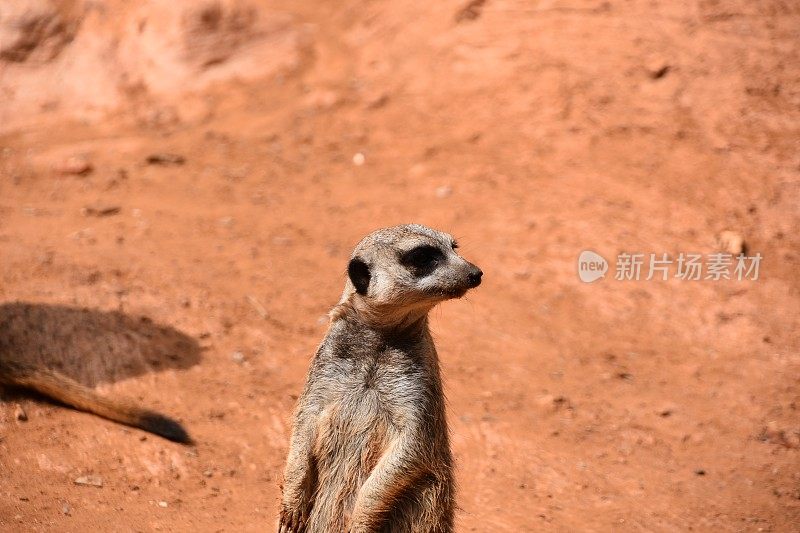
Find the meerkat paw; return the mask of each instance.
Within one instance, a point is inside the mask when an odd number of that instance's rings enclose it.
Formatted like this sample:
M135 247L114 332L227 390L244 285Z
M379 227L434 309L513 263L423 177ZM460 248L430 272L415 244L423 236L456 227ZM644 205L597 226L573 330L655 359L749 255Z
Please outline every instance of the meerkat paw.
M306 529L307 515L302 508L290 508L284 505L281 511L278 530L278 533L304 533Z

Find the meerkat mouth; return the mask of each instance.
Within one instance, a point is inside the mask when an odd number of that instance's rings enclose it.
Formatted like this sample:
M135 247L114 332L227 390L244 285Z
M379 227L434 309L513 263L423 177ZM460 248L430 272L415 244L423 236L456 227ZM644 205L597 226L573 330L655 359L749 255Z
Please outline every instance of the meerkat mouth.
M461 298L467 293L469 289L465 288L457 288L446 291L442 291L442 295L448 298L453 299Z

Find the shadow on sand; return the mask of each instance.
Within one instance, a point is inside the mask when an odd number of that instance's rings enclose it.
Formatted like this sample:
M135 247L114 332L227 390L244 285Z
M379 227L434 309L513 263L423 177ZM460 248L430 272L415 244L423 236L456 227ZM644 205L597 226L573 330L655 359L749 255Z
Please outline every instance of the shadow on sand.
M195 339L171 327L157 324L145 316L131 316L115 311L103 311L57 305L23 303L0 304L0 358L30 363L57 371L88 387L93 387L101 383L109 383L151 372L167 369L187 369L201 361L201 349Z

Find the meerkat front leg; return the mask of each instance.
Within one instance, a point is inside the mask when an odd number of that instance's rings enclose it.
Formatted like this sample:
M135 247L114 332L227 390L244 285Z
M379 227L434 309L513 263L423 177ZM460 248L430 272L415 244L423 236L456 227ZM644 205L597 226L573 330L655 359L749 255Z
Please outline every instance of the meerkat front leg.
M425 453L414 445L420 442L408 428L391 442L359 491L351 518L349 533L372 533L380 530L382 522L394 505L400 495L424 474L423 462L419 458L419 453Z
M314 441L316 437L316 416L300 407L296 414L284 476L283 495L278 529L278 533L304 533L313 504L312 500L316 482L316 471L312 451Z

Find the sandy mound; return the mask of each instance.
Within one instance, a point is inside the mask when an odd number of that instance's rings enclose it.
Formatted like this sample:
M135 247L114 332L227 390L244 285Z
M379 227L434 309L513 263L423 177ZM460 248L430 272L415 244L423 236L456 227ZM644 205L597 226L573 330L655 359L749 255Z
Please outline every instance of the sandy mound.
M159 0L133 3L124 1L68 2L38 0L34 2L11 3L11 9L0 10L0 92L5 95L0 111L4 130L42 120L55 111L78 118L96 120L112 110L125 110L155 104L164 107L221 80L250 80L296 70L302 66L311 35L285 13L270 11L240 0L196 2L175 2Z

